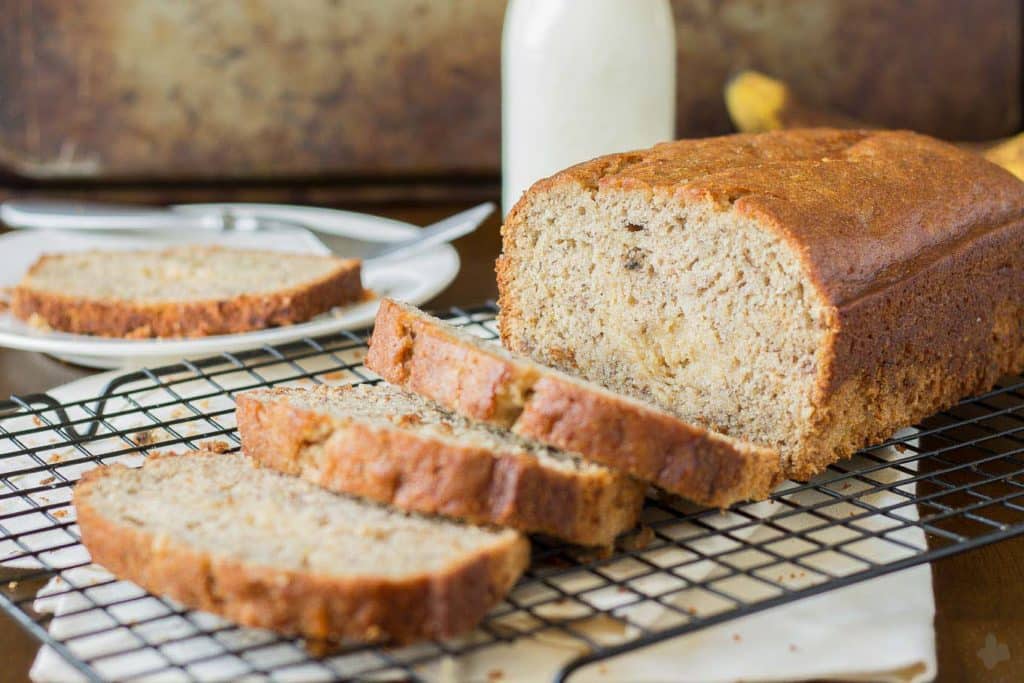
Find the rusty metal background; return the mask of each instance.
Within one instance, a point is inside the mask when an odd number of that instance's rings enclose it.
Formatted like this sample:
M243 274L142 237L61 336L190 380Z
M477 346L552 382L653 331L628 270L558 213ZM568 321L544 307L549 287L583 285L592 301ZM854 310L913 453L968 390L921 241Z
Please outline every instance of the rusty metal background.
M245 2L116 0L0 0L0 166L27 178L155 179L493 175L499 166L500 113L500 39L505 0L250 0ZM730 126L720 97L724 80L739 67L756 67L788 79L803 99L886 125L908 127L950 138L983 139L1012 133L1020 124L1020 0L674 0L679 51L679 135L688 136L727 132Z

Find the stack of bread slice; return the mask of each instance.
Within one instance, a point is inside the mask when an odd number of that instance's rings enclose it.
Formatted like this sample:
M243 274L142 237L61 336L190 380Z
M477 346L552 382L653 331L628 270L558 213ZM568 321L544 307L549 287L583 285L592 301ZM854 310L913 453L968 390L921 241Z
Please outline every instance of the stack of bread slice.
M765 496L778 479L778 455L683 422L661 410L524 359L405 304L383 300L365 364L388 382L337 387L259 389L237 395L237 422L244 454L202 452L149 458L142 468L108 467L88 473L74 493L83 540L94 561L156 593L166 594L191 607L216 612L240 622L316 639L406 642L452 636L473 628L511 588L528 564L529 545L524 534L539 534L577 545L607 547L636 525L649 484L711 506Z

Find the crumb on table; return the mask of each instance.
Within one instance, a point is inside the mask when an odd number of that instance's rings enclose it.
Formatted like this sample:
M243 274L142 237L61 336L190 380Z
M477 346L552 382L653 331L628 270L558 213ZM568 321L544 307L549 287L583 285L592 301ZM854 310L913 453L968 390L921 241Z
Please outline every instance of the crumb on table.
M154 428L137 432L129 437L131 441L141 448L152 444L158 441L158 430Z
M333 371L323 375L322 379L329 381L339 381L345 378L345 373L342 371Z

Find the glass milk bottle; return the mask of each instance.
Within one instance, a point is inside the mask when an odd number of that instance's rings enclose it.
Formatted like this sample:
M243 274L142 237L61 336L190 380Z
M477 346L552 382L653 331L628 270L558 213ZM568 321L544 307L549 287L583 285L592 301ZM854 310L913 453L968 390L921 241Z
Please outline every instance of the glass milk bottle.
M532 183L570 165L604 154L645 147L674 137L676 55L674 22L668 0L510 0L505 16L502 50L502 142L503 208L506 213Z

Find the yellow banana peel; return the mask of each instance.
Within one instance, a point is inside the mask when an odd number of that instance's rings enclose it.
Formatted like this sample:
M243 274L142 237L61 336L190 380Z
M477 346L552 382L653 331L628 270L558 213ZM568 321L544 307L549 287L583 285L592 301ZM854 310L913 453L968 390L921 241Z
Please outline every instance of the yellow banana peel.
M872 128L859 120L810 106L799 100L785 82L753 70L745 70L737 74L727 82L724 92L726 108L735 127L741 132L763 132L788 128L824 126L839 128Z
M745 70L737 74L728 81L724 89L724 97L727 110L734 125L740 132L756 133L789 128L823 126L842 128L870 128L874 127L855 119L819 109L805 104L797 98L786 83L755 70ZM958 143L961 147L977 153L1008 170L1019 178L1024 179L1024 132L1013 137L988 143Z
M724 94L726 108L734 125L740 132L755 133L765 132L783 128L782 114L791 98L788 86L782 82L755 71L744 71L731 78L725 87Z
M1024 179L1024 132L1007 139L981 152L983 157L1008 170L1019 178Z

